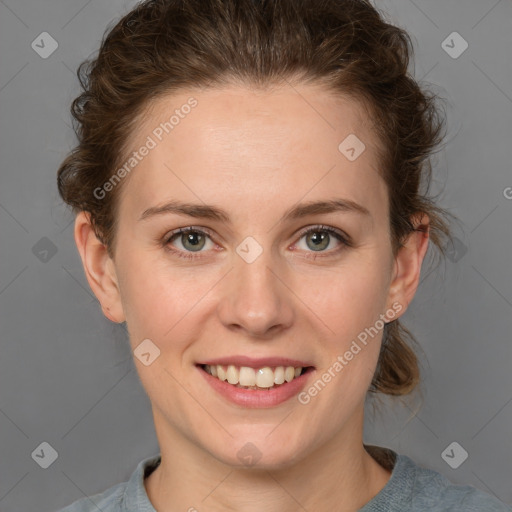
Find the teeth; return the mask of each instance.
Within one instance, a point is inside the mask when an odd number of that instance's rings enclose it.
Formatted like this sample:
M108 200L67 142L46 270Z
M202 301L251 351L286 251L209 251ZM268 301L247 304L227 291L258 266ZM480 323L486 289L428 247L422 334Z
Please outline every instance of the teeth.
M233 365L229 365L227 369L226 376L227 374L227 381L231 384L237 384L239 381L239 370Z
M255 386L257 382L256 372L253 368L247 367L241 367L239 375L239 384L242 386Z
M280 366L281 367L277 367L274 371L274 383L279 385L284 383L285 379L285 372L284 367Z
M269 388L274 386L274 374L271 368L267 367L258 369L256 376L256 385L261 388Z
M226 376L226 372L222 366L218 365L216 367L217 374L217 378L222 381L225 381L227 377ZM210 366L206 367L209 368L210 368ZM213 372L210 373L213 375Z
M226 367L219 365L204 365L206 372L222 381L226 381L235 386L255 389L258 388L268 389L286 382L290 382L295 378L300 376L303 368L290 366L286 367L280 366L275 368L267 367L256 369L250 367L230 365Z
M295 375L295 372L294 367L289 367L291 366L285 368L285 379L287 382L291 382L293 379Z

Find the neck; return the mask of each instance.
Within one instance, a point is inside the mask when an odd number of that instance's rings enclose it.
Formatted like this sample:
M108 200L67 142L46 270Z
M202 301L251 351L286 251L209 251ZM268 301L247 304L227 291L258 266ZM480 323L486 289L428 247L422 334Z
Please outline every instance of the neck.
M392 472L380 466L364 448L362 440L362 428L356 428L350 434L345 431L328 443L318 448L305 457L286 467L268 470L255 468L239 469L222 463L185 438L176 439L172 434L167 441L160 431L161 464L145 481L147 494L157 512L172 512L176 510L217 512L224 511L253 512L264 510L271 512L296 512L300 510L314 510L319 512L342 509L346 512L356 512L372 499L385 486ZM357 441L354 435L360 433Z

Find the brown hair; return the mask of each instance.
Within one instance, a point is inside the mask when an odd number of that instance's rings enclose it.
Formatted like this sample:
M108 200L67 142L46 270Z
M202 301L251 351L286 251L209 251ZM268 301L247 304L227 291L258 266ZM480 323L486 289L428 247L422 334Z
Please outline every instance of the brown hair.
M405 31L385 21L382 15L366 0L148 0L140 3L105 34L97 57L80 64L78 75L83 91L74 101L71 108L79 143L58 169L58 189L62 198L76 212L87 211L97 235L113 257L115 245L116 208L122 184L99 200L93 191L108 181L123 160L124 145L151 99L181 89L238 84L254 87L269 87L295 77L298 82L324 84L329 91L358 99L366 107L379 142L379 163L389 191L391 232L394 255L411 231L425 228L414 226L413 219L423 213L430 217L430 240L444 254L442 238L451 234L444 217L449 214L440 208L427 196L431 177L430 157L442 140L444 124L433 94L422 89L408 72L409 59L413 51L412 42ZM397 319L385 325L379 361L369 392L404 396L414 389L419 381L419 360L409 344L415 342L413 336Z

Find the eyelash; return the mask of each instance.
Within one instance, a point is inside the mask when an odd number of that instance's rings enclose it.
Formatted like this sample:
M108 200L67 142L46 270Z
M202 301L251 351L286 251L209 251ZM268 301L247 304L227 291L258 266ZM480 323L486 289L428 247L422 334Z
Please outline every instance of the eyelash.
M171 243L178 235L191 232L209 236L211 239L212 233L209 229L190 226L185 228L180 228L172 232L164 237L162 244L167 251L178 257L190 260L200 259L202 256L196 255L189 251L182 251L171 248ZM346 247L353 247L352 243L349 238L341 232L331 227L322 225L318 225L305 229L298 234L299 240L311 232L326 232L334 237L343 245L339 248L328 252L328 256L323 256L313 251L314 255L308 255L308 252L305 256L306 258L315 260L318 257L328 257L338 253ZM201 250L197 252L200 254Z

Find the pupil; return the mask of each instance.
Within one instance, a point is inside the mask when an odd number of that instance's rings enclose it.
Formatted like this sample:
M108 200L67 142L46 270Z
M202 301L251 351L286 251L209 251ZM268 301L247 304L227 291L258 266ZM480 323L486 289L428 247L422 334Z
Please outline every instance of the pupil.
M199 239L203 236L202 235L198 233L188 233L186 234L185 235L186 239L186 243L184 243L185 248L186 247L188 243L192 244L192 249L194 250L201 249L202 245L197 246L198 242L200 243Z
M321 233L320 236L318 236L320 232L315 232L311 235L311 239L313 239L313 242L315 246L313 248L314 250L318 250L318 248L325 248L325 242L323 246L320 246L322 243L329 240L329 235L325 233Z

